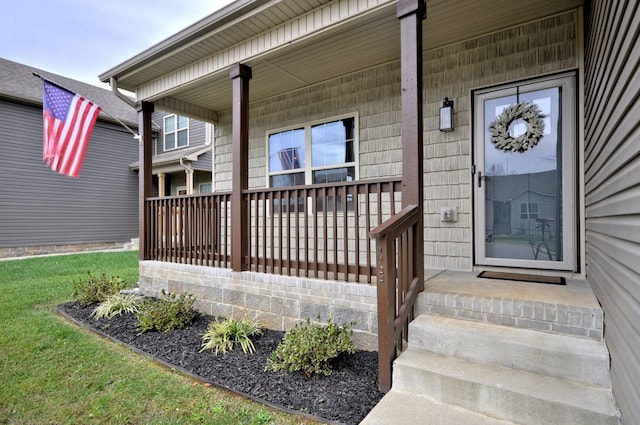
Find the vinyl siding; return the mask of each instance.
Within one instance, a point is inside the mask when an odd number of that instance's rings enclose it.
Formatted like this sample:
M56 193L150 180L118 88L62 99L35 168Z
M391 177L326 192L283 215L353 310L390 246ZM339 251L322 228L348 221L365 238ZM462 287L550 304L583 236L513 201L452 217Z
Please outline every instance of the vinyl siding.
M42 161L42 109L0 100L0 145L3 153L0 157L0 247L21 247L41 245L73 244L107 242L126 242L138 235L137 187L137 172L129 170L128 164L137 158L138 145L129 132L118 126L98 121L93 131L80 178L75 179L55 173L47 168Z
M587 30L585 42L585 179L586 201L586 247L587 277L605 311L605 339L611 354L612 378L615 395L623 415L624 424L640 424L640 355L640 243L640 126L638 120L640 113L640 22L639 1L594 1L587 5L585 26Z

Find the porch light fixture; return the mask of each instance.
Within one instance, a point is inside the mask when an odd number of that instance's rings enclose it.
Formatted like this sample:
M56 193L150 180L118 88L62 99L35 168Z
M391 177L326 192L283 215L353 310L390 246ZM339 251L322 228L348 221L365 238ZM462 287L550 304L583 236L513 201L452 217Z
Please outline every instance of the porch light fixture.
M443 105L440 109L439 130L444 132L445 131L450 131L454 130L453 123L453 100L449 100L448 97L445 97Z

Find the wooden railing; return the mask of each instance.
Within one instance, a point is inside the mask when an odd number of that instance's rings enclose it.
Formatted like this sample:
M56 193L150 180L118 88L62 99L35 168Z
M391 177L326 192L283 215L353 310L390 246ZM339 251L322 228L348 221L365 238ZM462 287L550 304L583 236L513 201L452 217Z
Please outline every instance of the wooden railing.
M252 270L267 273L322 278L327 279L371 282L376 275L375 256L368 232L396 213L400 205L400 180L360 180L362 181L271 189L251 190L245 193L250 213L249 257L248 262Z
M408 326L413 317L413 307L418 293L423 290L424 285L421 271L419 270L421 262L416 257L416 243L423 243L417 232L422 231L420 224L420 210L417 205L407 207L369 233L376 240L377 260L378 344L379 372L379 389L384 392L390 391L392 381L392 364L408 339Z
M216 193L199 195L147 198L146 207L149 226L145 235L147 249L144 258L160 261L221 267L228 267L230 259L230 193Z
M246 190L243 195L248 207L248 253L245 263L250 269L258 272L350 281L372 282L377 275L375 254L369 231L391 217L399 210L401 201L401 185L399 179L377 179L343 183L268 189ZM230 267L231 255L231 193L214 193L188 196L151 198L146 201L149 226L147 234L145 259L219 267Z

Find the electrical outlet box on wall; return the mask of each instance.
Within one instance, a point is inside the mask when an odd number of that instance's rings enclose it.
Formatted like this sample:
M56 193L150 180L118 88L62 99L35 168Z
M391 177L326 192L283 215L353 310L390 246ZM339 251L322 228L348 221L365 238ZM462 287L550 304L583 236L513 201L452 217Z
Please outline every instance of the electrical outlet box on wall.
M442 207L441 212L441 222L453 222L457 221L457 207Z

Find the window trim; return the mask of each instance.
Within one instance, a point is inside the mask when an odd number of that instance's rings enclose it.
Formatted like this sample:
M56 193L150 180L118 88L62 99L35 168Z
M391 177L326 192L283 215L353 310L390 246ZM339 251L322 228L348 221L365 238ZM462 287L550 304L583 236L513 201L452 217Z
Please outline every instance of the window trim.
M213 185L212 181L207 181L209 182L202 182L198 184L198 190L200 194L205 193L213 193ZM203 192L202 190L202 186L205 185L211 185L211 190L206 192Z
M354 167L354 181L359 180L359 117L357 112L354 112L306 122L269 130L265 131L265 159L266 163L265 167L266 183L266 188L272 188L271 181L271 177L279 175L285 175L297 173L304 173L304 177L305 185L313 185L313 172L318 171L336 169L350 167ZM312 167L312 151L311 128L317 125L329 123L350 118L354 120L353 143L353 151L354 161L331 165L318 166ZM305 167L292 170L277 171L273 172L270 171L269 138L271 135L296 129L303 129L305 142Z
M539 202L520 202L520 219L523 220L533 219L537 219L539 215ZM535 206L535 210L534 212L532 206ZM532 217L533 214L536 217Z
M163 117L163 152L166 152L184 148L189 147L190 143L190 118L188 117L176 114L170 114ZM187 139L186 145L182 146L178 146L178 135L179 131L186 131L187 135L186 141ZM166 131L166 124L167 118L175 118L175 131ZM167 148L167 134L175 134L175 146L171 148ZM182 128L178 128L179 118L181 117L187 119L186 127Z

